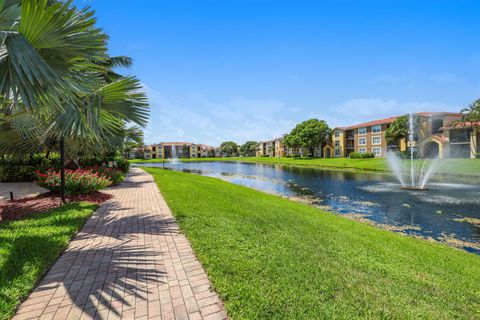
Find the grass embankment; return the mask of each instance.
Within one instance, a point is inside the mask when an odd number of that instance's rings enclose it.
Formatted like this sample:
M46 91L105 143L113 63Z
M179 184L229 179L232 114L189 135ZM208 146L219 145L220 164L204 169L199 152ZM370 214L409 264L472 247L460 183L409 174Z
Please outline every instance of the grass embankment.
M329 213L324 212L316 208L212 178L148 167L147 171L153 175L162 193L207 271L214 286L224 300L229 315L234 319L328 319L332 318L452 319L472 319L480 317L480 257L446 246L385 231Z
M343 169L367 171L390 172L387 160L383 158L363 159L335 158L295 158L251 157L232 157L230 158L191 158L181 159L179 160L188 162L209 161L237 161L251 163L278 164L285 165L314 167L322 169ZM463 175L473 175L480 176L480 159L450 159L442 161L437 171L442 174ZM163 163L164 159L157 159L145 160L135 159L129 161L133 163ZM409 160L402 161L405 166L409 166ZM429 161L427 160L419 160L422 161Z
M67 246L72 236L80 229L96 208L96 205L87 203L71 203L49 212L34 214L22 220L0 223L0 320L9 319L13 314L20 300L26 297L41 277Z

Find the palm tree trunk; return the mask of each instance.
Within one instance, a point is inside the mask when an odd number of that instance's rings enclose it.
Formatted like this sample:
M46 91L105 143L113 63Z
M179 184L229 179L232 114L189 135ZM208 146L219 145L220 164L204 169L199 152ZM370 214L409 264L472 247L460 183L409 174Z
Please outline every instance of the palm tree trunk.
M64 140L63 136L60 140L60 167L61 187L61 199L62 203L66 203L65 196L65 148Z

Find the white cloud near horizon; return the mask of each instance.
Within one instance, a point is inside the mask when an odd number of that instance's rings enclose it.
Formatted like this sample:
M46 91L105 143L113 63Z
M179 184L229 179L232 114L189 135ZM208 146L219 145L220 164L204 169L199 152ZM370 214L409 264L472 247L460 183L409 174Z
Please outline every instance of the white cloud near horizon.
M348 100L340 104L324 107L317 111L307 112L297 106L287 105L281 101L273 99L254 99L238 98L223 102L212 101L207 97L200 95L194 95L180 98L171 96L152 89L145 85L151 105L151 118L149 124L145 130L145 140L147 144L165 141L189 141L217 146L223 141L232 140L238 143L243 143L248 140L260 141L277 137L289 132L298 122L311 118L323 119L328 122L331 127L344 126L412 112L429 111L459 111L455 107L439 102L402 102L392 99L368 98L357 98Z
M358 123L410 113L436 111L458 111L458 109L450 105L439 102L402 102L392 99L368 98L358 98L348 100L340 105L327 108L332 110L331 115L326 119L331 127L352 125ZM314 112L311 116L320 117L323 115Z
M289 131L296 123L290 116L299 109L288 108L281 101L270 99L263 100L239 98L222 103L214 102L203 96L195 95L179 99L154 90L144 85L149 98L151 110L151 119L145 131L145 143L157 143L163 141L189 141L197 143L203 143L216 146L227 140L232 140L238 143L242 143L248 140L258 140L275 138Z

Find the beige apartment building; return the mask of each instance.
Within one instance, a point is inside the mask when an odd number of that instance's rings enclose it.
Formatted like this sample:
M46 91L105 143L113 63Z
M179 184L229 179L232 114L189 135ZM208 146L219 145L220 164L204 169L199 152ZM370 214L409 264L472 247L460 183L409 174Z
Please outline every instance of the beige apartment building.
M189 142L161 142L161 143L149 145L144 148L144 159L154 159L177 158L196 158L212 156L214 153L215 148L207 145L201 144L196 144Z
M333 157L348 157L352 152L365 153L369 152L374 153L376 157L385 157L388 150L394 150L405 151L409 147L416 148L421 158L431 158L435 157L444 158L475 158L480 151L478 143L480 139L480 123L459 123L462 114L449 112L420 112L414 114L417 136L415 135L416 145L409 146L406 141L399 141L398 145L387 145L385 137L385 132L391 124L397 117L386 118L363 123L347 127L338 127L333 130L331 145L325 148L330 147L333 152ZM324 152L324 156L328 157L327 152Z
M277 138L272 140L264 141L259 142L256 152L256 156L259 157L282 157L286 156L286 150L287 150L284 144L283 143L283 138Z
M333 150L329 157L349 157L351 152L365 153L369 152L374 153L376 157L384 157L387 152L387 144L385 138L385 132L389 126L397 117L391 117L389 118L381 119L363 123L347 127L338 127L333 130L331 147Z

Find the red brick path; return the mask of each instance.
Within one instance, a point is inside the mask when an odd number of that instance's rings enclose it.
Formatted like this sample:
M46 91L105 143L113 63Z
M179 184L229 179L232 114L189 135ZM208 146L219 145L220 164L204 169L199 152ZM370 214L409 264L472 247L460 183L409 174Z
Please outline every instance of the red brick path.
M216 293L212 291L206 273L192 251L190 244L184 235L179 232L178 226L151 176L140 169L133 168L124 183L107 191L115 197L101 206L87 222L81 231L73 240L25 302L21 304L14 319L197 319L227 319L224 308Z

